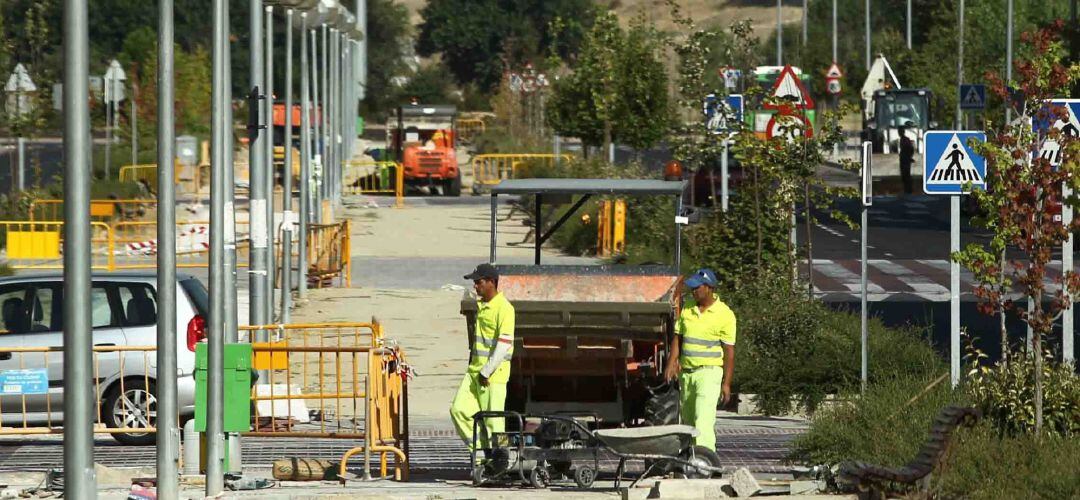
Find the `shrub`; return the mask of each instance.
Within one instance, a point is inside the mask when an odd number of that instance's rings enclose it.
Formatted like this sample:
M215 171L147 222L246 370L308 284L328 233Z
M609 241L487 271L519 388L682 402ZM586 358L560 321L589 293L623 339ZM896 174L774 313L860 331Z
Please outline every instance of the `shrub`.
M766 414L790 413L794 401L797 408L813 412L828 394L840 394L857 389L860 383L860 322L858 316L830 310L817 301L809 301L792 287L785 277L777 276L745 284L722 297L733 307L738 319L738 342L734 385L737 391L756 394L757 407ZM907 376L934 377L945 371L944 362L921 338L917 329L887 329L877 321L870 321L868 373L871 381L896 379Z
M966 386L972 398L999 431L1008 434L1029 434L1035 431L1034 377L1035 365L1033 356L1018 352L1010 355L1008 363L1000 362L989 366L978 363L984 356L975 350L975 359ZM1043 432L1075 437L1080 436L1080 378L1070 364L1056 363L1052 356L1047 355L1042 365L1043 377Z
M981 425L973 429L965 429L958 433L950 456L939 474L932 477L930 492L938 498L992 499L1011 498L1042 498L1053 499L1080 498L1080 439L1049 436L1040 439L1034 436L1002 436L990 425Z
M927 439L930 425L941 409L946 406L964 402L963 392L950 389L948 382L940 382L912 402L912 398L939 379L929 376L884 379L870 385L862 397L850 395L850 401L822 409L814 415L808 432L795 439L788 459L809 464L835 464L848 460L856 460L891 466L899 466L914 458L923 442Z

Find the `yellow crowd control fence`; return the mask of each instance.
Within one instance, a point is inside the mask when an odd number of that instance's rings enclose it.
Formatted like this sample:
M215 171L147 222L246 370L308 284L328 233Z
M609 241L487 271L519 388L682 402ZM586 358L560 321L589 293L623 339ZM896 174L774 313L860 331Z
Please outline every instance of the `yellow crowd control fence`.
M333 279L337 278L342 286L351 287L351 254L350 223L347 219L339 223L329 224L314 224L308 225L307 246L307 254L308 278L310 285L319 288L332 284Z
M601 201L597 227L598 227L597 253L600 257L607 257L625 253L625 237L627 209L625 200L618 199Z
M378 161L350 160L345 163L343 177L343 194L355 195L369 194L395 195L395 206L399 208L404 207L404 172L399 163L391 161Z
M108 222L114 220L134 220L154 217L157 207L157 200L151 199L96 199L90 201L90 220L101 222ZM33 199L28 208L29 221L64 221L64 199Z
M99 345L93 347L92 358L96 407L93 431L97 433L122 434L138 439L156 431L154 414L145 411L151 404L153 382L155 377L153 366L156 354L156 346ZM49 380L63 379L63 346L31 346L27 347L0 347L0 359L4 359L14 369L3 371L4 383L0 389L0 436L9 435L63 434L62 388L49 386ZM33 333L38 338L49 337L48 333ZM21 332L5 332L4 335L16 335Z
M342 456L339 475L344 478L349 458L363 453L365 471L370 471L373 458L378 457L380 477L388 477L391 458L395 480L409 479L407 382L410 372L403 349L383 335L382 326L374 320L369 323L289 324L240 327L245 341L258 337L259 332L269 332L275 341L252 343L254 369L267 370L269 377L251 389L250 402L255 408L249 432L243 435L261 438L288 437L348 439L361 441ZM157 430L154 395L156 346L101 345L92 347L95 397L94 433L125 434L127 439L151 444ZM0 436L63 434L62 387L49 387L49 380L62 379L63 346L34 347L0 347L0 356L12 369L1 371L4 379L0 389ZM2 331L6 335L18 335L27 331ZM38 339L48 334L35 333Z
M199 193L203 188L203 182L209 180L210 164L204 164L188 166L177 163L175 167L175 182L179 191L186 193ZM137 164L121 166L119 173L119 182L143 182L156 192L158 187L158 173L156 164Z
M370 471L372 456L378 453L381 477L388 477L389 458L394 459L394 477L400 481L408 478L408 428L407 379L409 371L403 350L392 341L385 338L380 324L373 320L369 323L344 323L269 325L241 327L248 338L257 338L260 332L266 332L273 342L253 344L255 369L267 370L268 380L256 388L252 395L255 410L253 430L244 435L264 437L293 437L351 439L363 440L363 444L346 451L340 463L340 476L344 478L349 457L363 453L365 471Z
M486 131L486 122L481 118L458 118L456 127L459 140L464 143L470 143L478 136L482 134Z
M0 221L0 244L3 248L7 264L16 269L63 269L62 252L64 222L58 221ZM101 222L91 222L90 232L91 242L91 265L94 270L112 270L114 266L114 243L112 229L108 224Z
M568 162L572 160L573 156L569 154L558 155L550 154L481 154L473 157L472 164L475 187L498 185L501 180L517 178L522 169L537 169L552 168L559 162Z

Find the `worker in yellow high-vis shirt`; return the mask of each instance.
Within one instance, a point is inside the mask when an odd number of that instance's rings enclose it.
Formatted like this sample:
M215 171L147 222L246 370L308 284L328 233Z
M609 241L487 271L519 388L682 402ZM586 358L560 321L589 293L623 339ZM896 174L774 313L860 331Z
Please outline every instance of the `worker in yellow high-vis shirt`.
M699 432L694 444L715 450L715 423L718 400L726 404L731 398L731 383L734 367L734 347L736 339L736 317L730 308L716 296L717 281L715 273L708 269L701 269L684 281L684 286L692 291L692 300L687 300L681 309L676 324L677 341L672 343L671 351L664 374L666 380L671 381L678 375L681 392L681 417L684 424L693 425Z
M506 386L509 379L514 338L515 312L513 306L498 289L498 273L494 266L482 263L471 273L463 278L473 281L478 303L475 327L475 339L471 348L470 364L455 396L450 411L452 420L460 436L471 450L473 438L473 415L480 411L503 411L506 397ZM504 418L490 418L485 420L483 429L487 432L478 439L482 448L488 448L487 439L493 432L504 432Z

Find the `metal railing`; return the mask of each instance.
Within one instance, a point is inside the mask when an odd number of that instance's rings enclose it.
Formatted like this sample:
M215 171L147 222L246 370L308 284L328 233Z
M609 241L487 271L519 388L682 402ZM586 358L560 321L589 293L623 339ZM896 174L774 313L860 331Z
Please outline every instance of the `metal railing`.
M90 201L90 220L101 222L109 222L113 220L128 220L152 218L157 208L157 199L96 199ZM64 199L33 199L28 208L29 221L64 221Z
M625 253L625 237L627 209L625 199L605 200L601 202L597 226L598 230L597 249L598 256L608 257Z
M486 131L486 124L484 120L480 118L459 118L456 123L456 128L459 140L464 143L471 143L478 136L482 134Z
M0 357L18 361L18 371L4 371L4 383L0 385L0 435L24 435L63 434L62 389L49 387L49 379L59 378L58 374L48 374L62 369L63 346L42 346L38 347L0 347ZM131 400L129 390L147 395L153 395L152 384L156 377L153 365L156 346L93 346L94 391L96 395L96 405L94 433L143 435L156 432L153 415L148 415L144 408L131 408L143 403ZM117 421L116 416L122 416L122 421ZM4 335L21 335L10 332Z
M388 477L388 457L394 456L396 480L408 480L408 434L406 392L408 370L403 351L393 342L384 338L381 325L375 320L369 323L342 323L242 326L241 331L251 337L264 330L278 339L274 342L252 344L256 368L268 370L269 381L251 395L255 409L253 429L244 436L362 439L365 443L347 451L340 462L340 477L344 478L349 458L363 452L365 477L370 470L372 454L379 454L381 477ZM309 408L308 404L317 404L318 408Z
M404 172L399 163L391 161L376 161L350 160L344 164L343 181L343 194L353 195L368 194L393 194L395 198L395 206L399 208L404 207Z
M3 248L6 261L13 269L63 269L62 251L64 221L0 221L0 244ZM114 258L113 251L114 245L112 229L108 224L101 222L91 222L91 268L99 270L114 270Z
M472 163L474 187L481 187L496 185L504 179L518 178L520 169L534 169L555 168L557 161L568 162L574 157L569 154L558 155L550 154L481 154L473 157Z
M198 193L202 189L204 180L209 178L210 164L189 165L175 164L175 182L179 191L186 193ZM121 166L118 179L122 182L143 182L152 190L156 192L158 187L157 164L138 164Z
M349 449L341 458L339 476L344 479L349 458L363 453L365 479L369 478L373 457L378 454L380 477L388 477L390 457L394 460L394 479L409 479L407 380L410 371L403 350L392 340L384 338L381 325L375 321L368 323L341 323L241 326L242 340L250 340L263 330L277 338L271 343L252 343L254 369L267 369L268 380L252 389L250 400L254 408L250 430L244 436L322 438L362 440L362 444ZM95 433L124 434L137 438L156 433L156 419L151 411L155 373L156 346L115 346L93 346L93 369L95 396ZM50 373L62 367L63 346L41 347L0 347L0 358L17 362L18 370L5 370L0 388L0 436L63 434L62 388L49 387ZM29 332L5 332L4 335L21 335Z
M351 286L351 255L350 222L346 220L335 224L312 224L307 226L308 235L307 256L306 260L308 267L307 275L310 286L318 288L331 284L334 278L338 278L341 285L347 287Z

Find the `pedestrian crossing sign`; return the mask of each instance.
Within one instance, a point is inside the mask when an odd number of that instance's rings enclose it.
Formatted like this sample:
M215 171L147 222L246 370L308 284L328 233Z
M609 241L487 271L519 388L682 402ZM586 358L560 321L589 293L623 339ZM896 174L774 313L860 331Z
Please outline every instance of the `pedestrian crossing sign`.
M973 189L985 189L986 181L986 160L974 152L968 143L972 138L980 142L985 142L985 133L974 131L930 131L925 133L924 173L923 178L924 190L925 194L966 194Z
M1038 156L1047 160L1054 167L1059 167L1063 162L1064 152L1057 141L1046 138L1046 132L1051 128L1060 129L1062 135L1075 138L1080 136L1080 99L1055 99L1045 103L1043 111L1048 118L1041 120L1036 117L1032 121L1033 129L1043 139L1039 149ZM1051 106L1059 107L1062 114L1058 115L1050 113ZM1052 118L1054 123L1050 123Z
M960 87L960 105L961 109L965 109L980 110L986 108L986 86L982 84L962 84Z

